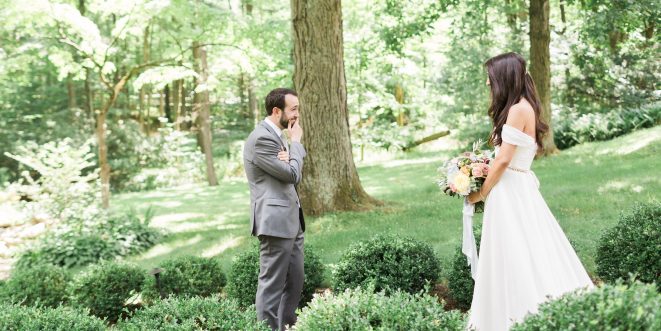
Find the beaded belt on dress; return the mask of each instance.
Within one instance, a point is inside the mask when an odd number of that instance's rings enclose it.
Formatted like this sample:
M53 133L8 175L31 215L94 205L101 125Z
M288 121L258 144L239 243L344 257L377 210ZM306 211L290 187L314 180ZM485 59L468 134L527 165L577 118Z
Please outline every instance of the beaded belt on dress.
M529 173L531 172L530 170L522 169L510 166L507 167L507 168L514 171L525 173Z
M510 166L506 167L511 170L515 171L532 175L532 176L534 179L538 188L539 188L540 184L540 183L534 172L531 170L522 169Z

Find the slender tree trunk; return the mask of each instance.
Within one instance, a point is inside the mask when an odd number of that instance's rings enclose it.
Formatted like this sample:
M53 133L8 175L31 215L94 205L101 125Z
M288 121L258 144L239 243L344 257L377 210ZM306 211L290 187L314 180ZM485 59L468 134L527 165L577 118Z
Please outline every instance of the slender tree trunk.
M237 84L238 86L238 93L240 100L241 115L245 119L250 118L250 111L246 93L248 88L246 82L246 75L242 69L239 75Z
M530 72L537 88L542 108L542 120L549 125L549 131L543 140L543 154L547 155L557 152L557 148L554 142L552 123L551 96L551 89L550 82L551 78L550 57L550 51L549 6L549 0L530 0L529 14L530 20Z
M398 81L395 85L394 89L394 93L395 99L396 100L398 104L403 105L405 101L405 94L404 89L401 83L401 82ZM397 119L397 124L401 127L405 125L405 120L404 107L400 106L398 110Z
M90 71L89 69L85 69L86 71L86 75L84 87L85 91L86 103L86 109L88 113L88 115L90 119L94 118L94 96L90 81L91 79L90 75Z
M248 98L249 108L252 114L251 116L253 119L255 128L258 124L260 119L260 112L258 108L256 95L254 78L250 75L248 86Z
M195 70L198 74L197 81L197 87L194 96L194 107L197 114L198 137L202 150L205 155L206 163L206 173L208 182L210 186L216 186L218 183L214 167L211 144L212 140L211 129L210 110L209 93L207 85L208 70L206 50L196 42L193 49L193 53ZM202 92L197 90L202 86Z
M165 115L165 95L163 91L159 91L159 110L158 117L166 116Z
M149 105L145 105L145 100L147 92L146 90L146 86L143 85L139 91L139 121L142 126L144 121L143 118L148 111ZM147 26L143 33L143 53L142 51L143 59L143 63L147 63L150 58L149 35L149 26ZM146 121L149 121L148 117Z
M166 85L163 92L164 94L164 107L165 115L168 121L168 123L172 123L173 122L172 109L171 110L170 96L171 92L170 91L170 84Z
M97 113L96 133L97 139L99 158L102 204L103 208L109 208L110 190L110 167L108 162L106 136L106 118L107 112L103 110Z
M186 102L187 92L185 82L183 79L180 86L181 92L181 106L180 104L181 109L182 119L179 123L181 129L183 124L183 129L190 129L191 125L190 123L189 116L191 116L190 111L187 106ZM183 121L185 120L186 122Z
M513 51L520 52L523 50L523 46L524 42L523 37L521 34L521 29L519 25L519 21L518 17L520 13L518 11L521 5L521 0L505 0L506 6L506 12L507 24L511 32L508 35L509 44Z
M303 179L299 190L305 212L315 215L338 210L356 210L369 208L378 203L366 193L362 187L353 159L348 120L345 72L343 58L342 14L340 0L321 0L315 1L291 0L294 42L294 84L299 93L301 108L301 122L305 132L303 140L308 152L305 162Z
M182 118L181 115L181 100L180 102L182 80L176 80L173 84L172 103L174 108L173 111L174 117L173 119L176 130L180 130L180 123Z
M77 104L75 86L73 81L70 74L67 78L67 84L66 82L67 87L68 101L68 108L72 109L73 108L77 108Z

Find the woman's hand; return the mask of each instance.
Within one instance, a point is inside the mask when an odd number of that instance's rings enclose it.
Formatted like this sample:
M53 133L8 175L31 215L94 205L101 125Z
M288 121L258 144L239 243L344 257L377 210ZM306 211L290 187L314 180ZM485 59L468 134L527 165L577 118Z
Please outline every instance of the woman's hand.
M472 204L475 204L481 201L483 201L480 191L475 191L477 192L473 192L468 195L468 202Z

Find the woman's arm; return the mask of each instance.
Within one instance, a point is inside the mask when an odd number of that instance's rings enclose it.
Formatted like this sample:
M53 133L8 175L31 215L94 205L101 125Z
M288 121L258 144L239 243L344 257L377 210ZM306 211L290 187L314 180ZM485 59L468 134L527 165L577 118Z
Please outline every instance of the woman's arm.
M490 164L489 172L485 181L480 191L471 193L468 197L468 201L473 204L486 199L492 188L497 184L505 170L509 165L515 153L517 146L505 142L501 142L499 152L495 159ZM523 131L526 120L526 111L515 106L514 106L510 110L507 120L507 124L519 130Z

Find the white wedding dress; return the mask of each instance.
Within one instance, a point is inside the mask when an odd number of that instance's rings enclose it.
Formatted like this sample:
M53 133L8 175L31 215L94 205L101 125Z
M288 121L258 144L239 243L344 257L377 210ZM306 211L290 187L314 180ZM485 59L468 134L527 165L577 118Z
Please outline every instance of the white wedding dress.
M498 182L492 189L485 203L480 251L473 297L468 327L482 331L504 331L509 329L513 324L522 320L527 314L536 312L538 305L552 297L556 297L576 289L594 286L574 250L539 192L539 182L530 168L537 150L537 144L532 137L513 127L505 124L502 131L502 141L517 146L515 153L509 166Z

